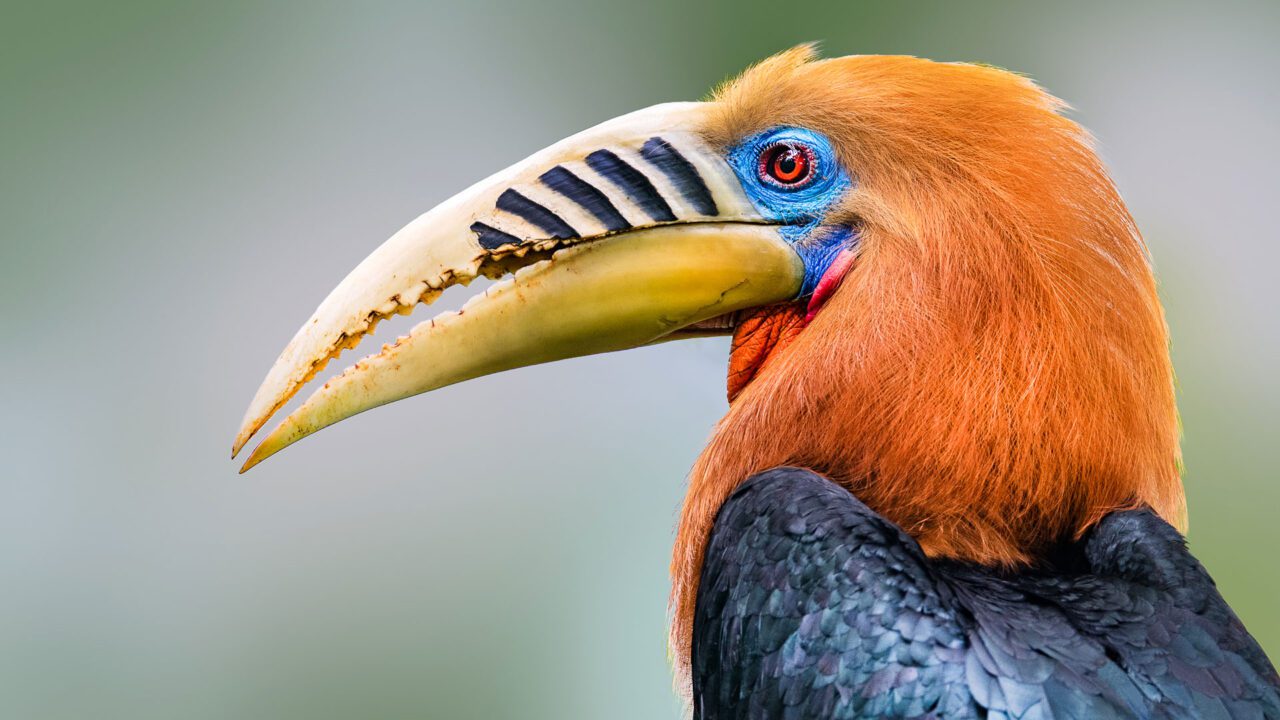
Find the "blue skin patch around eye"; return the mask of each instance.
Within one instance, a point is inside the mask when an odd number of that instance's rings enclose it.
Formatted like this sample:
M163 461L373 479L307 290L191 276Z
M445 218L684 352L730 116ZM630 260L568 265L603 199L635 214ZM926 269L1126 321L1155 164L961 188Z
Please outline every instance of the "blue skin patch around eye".
M804 263L806 274L799 298L811 294L840 251L856 246L858 239L856 231L847 225L825 226L820 223L826 213L853 185L848 173L840 164L830 143L823 135L807 129L795 127L781 127L770 129L747 138L731 147L727 159L752 203L766 219L783 224L780 233L794 247ZM759 176L761 154L778 143L791 143L808 147L814 154L813 180L796 189L787 189L768 183Z

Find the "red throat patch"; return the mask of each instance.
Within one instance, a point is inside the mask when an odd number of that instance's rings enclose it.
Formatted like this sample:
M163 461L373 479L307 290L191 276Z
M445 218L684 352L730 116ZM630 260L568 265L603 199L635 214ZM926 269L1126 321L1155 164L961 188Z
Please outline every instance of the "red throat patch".
M772 354L792 341L806 326L807 307L804 301L764 307L751 311L739 320L734 332L731 347L727 385L728 400L731 404L741 391L748 385Z
M755 309L744 314L736 326L731 346L727 389L728 399L731 403L750 382L773 354L787 345L806 327L839 286L844 277L853 265L856 255L852 250L843 250L826 271L809 299Z

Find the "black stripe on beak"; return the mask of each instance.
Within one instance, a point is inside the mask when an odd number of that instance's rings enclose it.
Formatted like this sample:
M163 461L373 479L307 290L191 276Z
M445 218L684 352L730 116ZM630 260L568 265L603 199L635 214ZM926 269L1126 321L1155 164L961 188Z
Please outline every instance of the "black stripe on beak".
M641 150L641 156L665 174L685 199L702 215L711 216L718 216L718 209L709 189L695 167L675 148L661 137L654 137L646 141Z
M658 222L673 222L676 218L669 205L647 177L609 150L598 150L585 157L587 165L619 187L634 202L654 220Z
M470 230L475 233L480 246L486 250L495 250L504 246L517 246L523 243L521 239L502 231L480 222L475 222L470 226Z
M553 238L562 240L580 237L578 231L549 209L512 189L507 189L499 197L497 201L497 208L520 217L547 233Z
M619 212L606 195L562 166L556 166L546 172L539 178L542 183L555 192L578 204L597 219L611 232L616 232L631 229L631 225Z

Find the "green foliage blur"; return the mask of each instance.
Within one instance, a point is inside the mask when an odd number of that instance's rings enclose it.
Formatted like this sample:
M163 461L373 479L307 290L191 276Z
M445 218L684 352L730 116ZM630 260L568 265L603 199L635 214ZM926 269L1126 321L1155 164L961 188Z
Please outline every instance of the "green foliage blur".
M665 649L666 563L685 473L724 406L725 341L696 341L515 371L394 405L336 426L241 478L226 453L243 409L279 349L338 278L403 223L474 181L584 126L655 102L697 98L750 63L801 41L822 40L826 54L899 53L993 64L1028 74L1070 102L1098 142L1150 244L1168 312L1180 385L1193 547L1263 646L1280 653L1276 454L1280 333L1274 275L1280 261L1273 208L1279 155L1280 3L620 2L481 0L465 3L9 3L0 22L0 296L7 328L1 370L0 718L678 718ZM368 348L405 330L420 318L390 324Z

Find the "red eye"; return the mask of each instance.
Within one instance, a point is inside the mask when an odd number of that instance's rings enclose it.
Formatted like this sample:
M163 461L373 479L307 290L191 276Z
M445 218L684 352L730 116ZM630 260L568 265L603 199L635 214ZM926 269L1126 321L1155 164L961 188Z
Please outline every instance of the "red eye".
M758 173L761 180L777 188L787 190L795 190L805 186L812 180L815 161L814 151L807 146L796 142L779 142L768 147L760 154Z

